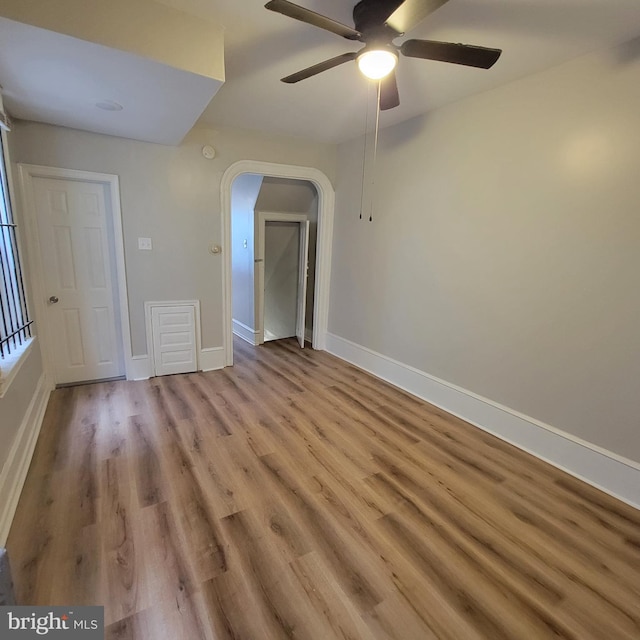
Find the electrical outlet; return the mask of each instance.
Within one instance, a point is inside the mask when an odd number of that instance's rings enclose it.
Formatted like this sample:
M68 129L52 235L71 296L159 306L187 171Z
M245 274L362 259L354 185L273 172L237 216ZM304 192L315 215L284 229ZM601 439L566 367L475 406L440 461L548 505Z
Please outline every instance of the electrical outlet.
M139 237L138 240L138 249L141 250L152 250L152 242L151 238L143 238Z

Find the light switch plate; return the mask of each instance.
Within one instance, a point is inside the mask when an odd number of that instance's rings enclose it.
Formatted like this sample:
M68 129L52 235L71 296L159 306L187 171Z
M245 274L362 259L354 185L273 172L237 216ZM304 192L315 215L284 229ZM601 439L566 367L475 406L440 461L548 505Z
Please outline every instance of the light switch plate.
M141 250L152 250L152 242L151 238L145 238L139 237L138 240L138 249Z

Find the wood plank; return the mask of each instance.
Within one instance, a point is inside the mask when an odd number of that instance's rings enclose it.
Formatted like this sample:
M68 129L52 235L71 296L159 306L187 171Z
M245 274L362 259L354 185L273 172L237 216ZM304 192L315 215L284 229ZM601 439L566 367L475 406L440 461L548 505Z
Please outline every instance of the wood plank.
M640 513L580 481L326 353L298 349L294 339L254 347L238 341L235 368L134 382L108 382L54 391L7 543L20 604L104 604L108 638L126 640L169 638L192 640L299 638L306 640L406 640L588 639L640 637Z

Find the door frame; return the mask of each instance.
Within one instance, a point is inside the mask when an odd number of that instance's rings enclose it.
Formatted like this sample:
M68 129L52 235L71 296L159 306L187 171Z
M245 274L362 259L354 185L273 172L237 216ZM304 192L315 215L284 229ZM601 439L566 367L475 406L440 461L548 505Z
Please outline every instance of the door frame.
M257 321L256 331L258 332L257 338L258 344L264 344L264 311L265 299L264 290L265 230L266 222L288 222L298 224L301 229L302 223L307 222L309 217L307 214L284 213L265 211L257 211L255 218L254 245L254 296Z
M108 215L113 233L116 277L115 285L119 306L119 315L115 317L121 323L122 347L126 379L133 379L133 369L129 312L124 249L124 240L118 176L64 168L18 163L22 204L22 210L25 223L27 253L36 324L36 333L41 340L44 370L55 380L53 341L46 319L46 300L44 269L42 262L38 229L34 179L43 178L97 183L105 186L109 192L111 203L111 215Z
M223 280L223 342L226 366L233 366L232 282L231 241L231 189L235 178L242 174L251 173L265 176L309 181L315 186L318 196L318 220L317 227L313 333L312 343L313 349L326 350L327 339L334 209L335 205L335 191L328 177L321 171L315 168L280 164L254 160L240 160L231 165L224 173L221 182L222 239L224 248L222 276Z

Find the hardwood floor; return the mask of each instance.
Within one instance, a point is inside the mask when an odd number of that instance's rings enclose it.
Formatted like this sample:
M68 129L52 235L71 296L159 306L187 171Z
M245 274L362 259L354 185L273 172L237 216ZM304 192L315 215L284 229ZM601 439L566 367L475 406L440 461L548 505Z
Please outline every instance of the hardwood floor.
M20 604L104 604L108 639L167 640L300 638L306 640L353 639L593 639L640 639L640 513L517 449L322 352L300 351L292 340L255 348L238 341L235 368L215 372L163 377L143 382L109 382L54 391L8 542Z

